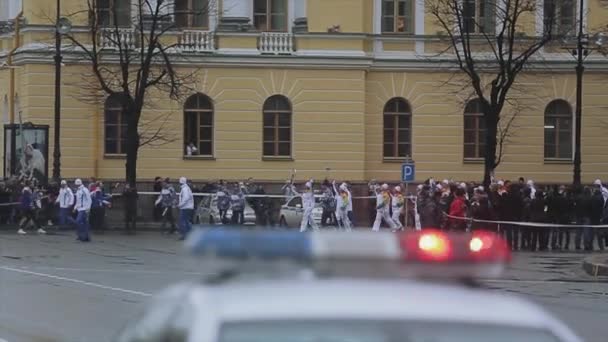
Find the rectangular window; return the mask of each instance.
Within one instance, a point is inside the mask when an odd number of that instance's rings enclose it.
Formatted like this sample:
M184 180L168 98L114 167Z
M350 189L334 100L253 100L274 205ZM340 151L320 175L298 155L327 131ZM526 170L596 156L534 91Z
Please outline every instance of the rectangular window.
M485 33L493 33L495 30L495 0L463 0L462 7L463 24L462 22L463 32L480 34Z
M382 0L382 33L414 33L414 0Z
M545 159L559 159L568 160L572 159L572 119L568 117L550 116L545 116Z
M481 159L485 157L485 131L486 133L485 120L482 113L465 113L464 120L464 159Z
M131 4L129 0L97 0L96 5L97 24L102 27L115 26L126 27L131 26Z
M411 147L410 118L408 114L384 114L384 149L383 154L385 158L404 158L409 155L411 155Z
M198 155L209 156L213 156L213 114L211 110L196 110L188 109L185 114L186 115L185 124L185 131L186 135L185 137L186 145L192 143L197 149L196 153L192 153Z
M105 154L126 154L127 123L126 118L122 113L121 108L108 108L105 112Z
M563 35L572 34L575 27L576 20L575 19L576 11L575 7L577 2L573 0L544 0L544 7L543 11L544 15L544 23L546 32L550 27L552 35Z
M258 31L269 32L267 31L283 32L287 32L287 0L254 0L254 25Z
M174 13L176 26L180 28L186 28L209 29L208 13L209 5L208 6L209 0L175 0L174 5Z
M291 156L291 115L288 113L264 113L263 142L263 155L269 157L287 157Z

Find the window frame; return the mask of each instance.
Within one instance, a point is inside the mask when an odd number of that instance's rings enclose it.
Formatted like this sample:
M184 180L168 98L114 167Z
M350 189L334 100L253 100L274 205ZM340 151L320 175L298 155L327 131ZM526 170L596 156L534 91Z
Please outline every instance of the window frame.
M468 101L465 107L463 118L463 161L482 161L485 159L485 155L481 153L481 145L486 149L485 134L487 130L485 123L485 117L482 108L482 102L478 99L473 99ZM467 143L467 131L472 131L474 134L474 143ZM467 148L465 147L473 145L475 151L474 156L467 156ZM467 120L471 118L474 122L474 128L467 128Z
M543 26L546 30L549 18L553 17L554 21L552 24L552 35L557 36L564 36L570 31L576 28L577 16L578 8L577 1L569 0L543 0ZM568 23L563 19L568 17L562 16L562 12L566 6L567 2L570 2L569 6L572 13ZM547 4L551 4L553 11L547 11Z
M175 24L177 28L183 30L183 29L202 30L209 30L210 28L209 0L181 0L187 2L186 10L182 10L178 11L176 4L178 0L174 0L173 9L173 15ZM194 19L196 15L194 12L194 3L198 1L202 1L204 6L206 9L205 13L201 13L205 18L206 26L197 26L193 25ZM185 26L178 24L177 17L182 15L186 16L186 22L187 22Z
M182 151L184 158L213 158L215 154L215 144L214 140L215 136L215 118L214 105L212 99L208 96L202 93L197 93L190 96L185 102L183 108L183 122L184 126L183 143L183 151ZM191 139L194 137L189 137L188 124L190 121L188 117L192 115L196 116L192 119L196 122L196 139ZM195 142L198 151L198 155L187 155L187 146L191 141ZM200 132L201 128L210 128L211 134L209 138L203 140ZM206 114L211 116L211 125L201 125L201 117ZM202 143L210 143L210 149L209 153L202 153ZM190 101L196 101L194 107L189 107ZM207 104L207 107L200 106L202 103Z
M413 119L412 108L409 102L405 99L401 97L394 97L386 102L383 109L382 119L382 153L383 161L400 161L405 160L408 156L412 157L413 137ZM409 125L406 129L399 126L399 118L404 116L408 118ZM407 131L409 136L408 142L404 143L400 142L400 131ZM399 145L408 145L407 152L403 157L399 155ZM387 144L391 145L392 155L387 156L385 152L385 147ZM397 111L393 112L388 110L390 105L391 105L395 102L397 102ZM392 128L387 128L387 116L394 122ZM393 136L389 143L386 142L387 129ZM398 105L401 101L405 106L404 110L400 112Z
M494 11L487 10L496 5L494 0L463 0L462 5L463 29L466 33L475 35L492 34L496 31L496 20ZM472 17L467 16L465 12L467 2L474 2L474 12ZM468 29L467 22L468 18L472 18L471 22L473 26L472 30ZM481 22L484 25L482 30L480 26ZM491 29L488 31L488 25Z
M546 162L556 161L559 162L573 162L574 150L573 136L574 130L574 117L572 107L568 101L561 99L555 99L548 103L545 109L543 117L543 157ZM560 157L560 146L563 146L560 142L561 135L567 133L570 150L568 157ZM553 144L547 144L547 129L552 129L554 135ZM563 109L567 109L568 113L561 113L550 106L556 106L559 104L564 105ZM567 125L567 129L561 129L561 120L566 119L570 120L570 125ZM547 128L547 122L548 118L551 122L554 128ZM553 153L549 156L547 156L547 152L550 145Z
M128 123L124 113L124 107L121 103L120 95L115 94L108 97L104 103L104 156L126 156L126 137L122 139L122 133L123 125L125 130L128 129ZM108 139L108 127L116 128L116 138ZM107 145L108 141L114 141L116 145L116 151L108 151ZM117 118L115 122L109 123L108 116L108 112L115 112Z
M380 20L381 32L383 34L390 34L401 35L414 34L415 28L415 22L416 18L415 11L415 0L381 0L381 16ZM409 18L405 15L401 16L398 12L400 2L405 2L406 9L408 6L410 10L409 12L410 14ZM393 9L392 15L385 15L385 5L388 3L392 3ZM405 24L404 31L398 31L398 23L400 18L404 18ZM391 30L387 30L385 23L385 19L392 18L393 26Z
M263 105L262 114L262 159L292 159L293 155L293 107L289 99L282 95L273 95L266 99ZM289 109L274 109L273 103L270 101L285 101ZM289 128L289 141L280 140L280 130ZM289 116L289 126L280 126L280 120L281 115L285 116ZM289 143L289 153L285 155L280 153L280 145ZM273 144L273 154L265 154L265 145L271 143ZM273 125L271 126L266 126L265 121L267 115L272 115ZM273 140L267 138L265 133L267 129L273 129Z
M285 12L283 13L284 19L283 25L284 29L272 29L272 19L273 15L272 6L272 0L253 0L253 7L252 11L253 15L253 25L255 29L261 32L282 32L286 33L289 29L289 0L280 0L284 2ZM266 2L266 9L265 13L256 12L256 2L261 1ZM266 24L264 29L260 29L256 21L258 17L266 17Z
M106 28L111 27L128 27L132 26L132 22L131 17L132 13L131 2L127 7L128 11L127 16L129 18L129 22L125 23L118 23L118 24L114 22L115 11L120 8L115 4L125 0L107 0L108 4L108 8L99 8L100 3L96 2L97 6L94 14L96 18L97 26ZM107 13L108 23L102 23L101 17L102 17L101 13ZM117 13L117 19L121 19L120 15Z

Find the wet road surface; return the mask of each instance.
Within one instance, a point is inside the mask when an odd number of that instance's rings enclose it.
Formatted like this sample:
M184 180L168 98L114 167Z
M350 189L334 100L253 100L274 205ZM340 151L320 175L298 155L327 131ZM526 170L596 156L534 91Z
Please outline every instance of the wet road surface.
M0 233L0 342L35 341L110 341L126 322L138 314L152 295L166 286L179 280L196 279L205 274L200 261L188 256L174 237L151 233L128 236L115 234L95 235L91 244L76 243L73 235L67 232L44 236L30 235L22 237L6 231ZM485 279L482 283L491 290L521 295L538 303L573 327L587 341L608 342L608 279L588 276L582 271L581 262L586 255L578 253L533 253L519 252L503 279Z

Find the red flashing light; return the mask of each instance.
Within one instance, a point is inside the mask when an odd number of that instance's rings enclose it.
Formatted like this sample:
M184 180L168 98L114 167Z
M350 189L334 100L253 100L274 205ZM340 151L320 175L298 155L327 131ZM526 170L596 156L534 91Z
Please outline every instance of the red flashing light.
M490 263L510 261L510 251L505 241L495 234L490 232L483 231L479 231L472 233L449 233L436 230L424 230L419 232L403 234L400 238L400 244L406 260L421 262L458 263L462 262L467 263Z

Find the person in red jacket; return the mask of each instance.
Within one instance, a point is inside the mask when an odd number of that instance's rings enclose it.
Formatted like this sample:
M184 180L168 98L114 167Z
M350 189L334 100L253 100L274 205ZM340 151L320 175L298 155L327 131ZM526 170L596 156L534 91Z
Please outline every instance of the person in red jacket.
M466 231L466 220L458 218L465 218L467 211L467 206L465 197L465 193L464 189L459 187L456 191L455 197L450 206L449 212L450 218L450 230L455 231Z

